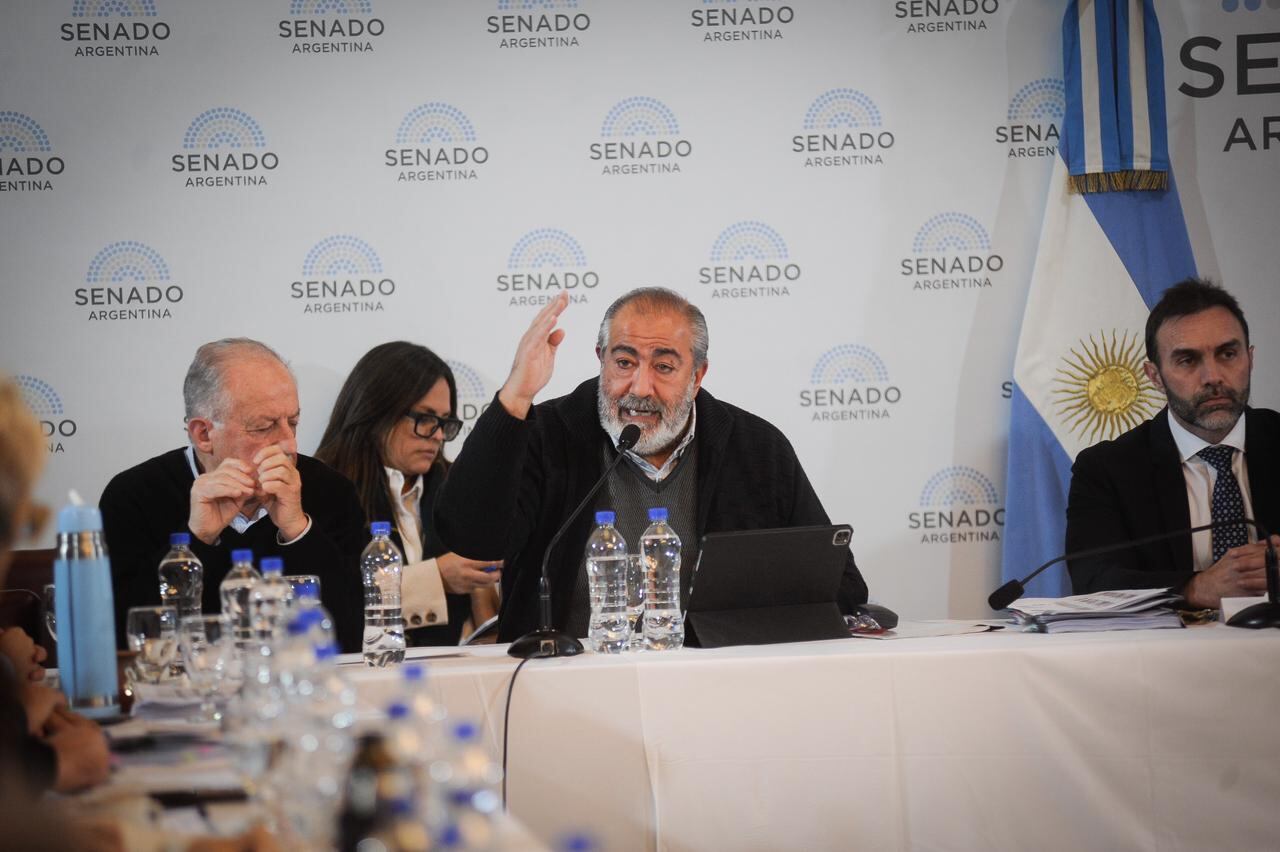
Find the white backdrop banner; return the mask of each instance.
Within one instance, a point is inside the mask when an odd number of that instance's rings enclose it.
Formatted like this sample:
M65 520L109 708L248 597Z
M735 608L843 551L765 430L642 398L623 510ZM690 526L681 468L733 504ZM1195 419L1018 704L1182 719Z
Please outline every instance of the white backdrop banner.
M709 390L771 420L790 436L833 520L853 524L855 553L875 597L911 617L980 616L999 572L1012 366L1063 110L1060 25L1065 3L1057 0L788 0L547 0L226 0L4 0L0 36L0 258L4 299L0 368L19 379L48 436L50 458L40 497L58 505L72 486L94 501L113 473L183 442L181 380L197 344L230 335L259 337L289 358L300 380L303 452L314 450L341 382L358 357L376 343L402 338L426 344L453 363L468 428L505 378L515 343L537 307L564 290L573 296L551 396L593 373L595 328L609 302L633 286L664 284L704 308L711 327ZM1198 267L1239 296L1256 329L1255 405L1278 406L1280 379L1267 332L1280 316L1280 201L1280 0L1172 0L1161 4L1172 154Z

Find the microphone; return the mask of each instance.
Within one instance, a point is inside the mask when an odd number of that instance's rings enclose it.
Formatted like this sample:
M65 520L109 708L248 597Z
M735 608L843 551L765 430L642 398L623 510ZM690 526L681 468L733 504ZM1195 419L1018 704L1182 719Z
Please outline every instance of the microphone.
M541 576L539 580L540 626L535 630L514 640L508 650L508 655L523 659L547 657L572 656L582 653L583 645L578 639L555 630L553 625L552 606L548 566L551 553L573 522L599 490L622 459L625 452L635 446L641 436L641 428L633 423L624 427L618 438L618 453L580 503L570 514L548 544L541 563Z
M1277 567L1277 555L1267 530L1255 520L1246 517L1216 521L1203 525L1177 531L1157 534L1115 544L1069 553L1056 557L1041 565L1021 580L1010 580L989 595L988 604L994 610L1006 609L1025 593L1025 584L1053 565L1068 560L1102 555L1222 527L1248 524L1256 529L1260 541L1266 543L1265 565L1269 600L1241 611L1228 622L1231 626L1268 627L1280 627L1280 571ZM1262 607L1269 607L1268 612L1252 612ZM1244 620L1259 622L1255 624L1243 624Z

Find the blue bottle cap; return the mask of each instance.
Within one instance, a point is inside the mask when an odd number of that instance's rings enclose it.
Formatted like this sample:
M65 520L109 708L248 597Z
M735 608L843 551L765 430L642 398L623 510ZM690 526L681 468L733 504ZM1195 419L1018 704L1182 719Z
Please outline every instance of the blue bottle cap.
M615 522L616 514L612 511L604 510L595 512L595 520L597 524L612 524Z
M461 846L463 839L459 826L455 824L448 824L441 829L438 839L442 848L453 848Z
M651 522L663 521L665 522L668 518L668 510L664 507L653 507L648 510L648 517Z
M263 574L272 573L279 573L283 571L283 560L279 557L263 557L260 562L260 569Z
M319 590L314 584L308 583L304 583L294 587L294 596L296 600L301 600L306 599L315 600L319 600Z
M286 631L289 636L297 636L306 632L310 626L307 619L303 617L297 617L287 622Z
M252 563L253 559L253 552L249 549L236 549L231 552L231 560L234 565L234 563L247 562Z
M374 536L389 535L391 527L390 523L386 521L375 521L371 523L371 534Z
M402 667L402 673L405 680L412 682L419 683L425 680L426 674L426 670L424 666L420 664L409 664Z
M186 532L176 532L170 534L169 541L171 547L182 546L189 546L190 542L190 534Z
M409 713L409 707L405 704L401 702L396 702L389 705L387 709L387 715L389 719L394 720L402 719L407 717Z
M69 533L102 531L103 527L101 513L97 507L85 505L67 505L58 512L57 533Z
M335 645L331 643L325 644L317 644L314 648L314 652L317 660L322 661L331 660L337 656L338 650Z
M479 732L477 727L474 723L466 721L462 721L455 724L452 729L452 734L455 739L461 742L468 742L477 738Z

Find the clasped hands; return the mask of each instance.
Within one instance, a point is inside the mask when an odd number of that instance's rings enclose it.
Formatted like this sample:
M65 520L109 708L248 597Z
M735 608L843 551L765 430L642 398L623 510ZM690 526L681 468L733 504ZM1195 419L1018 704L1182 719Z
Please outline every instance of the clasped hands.
M308 519L302 508L301 491L302 483L293 458L276 443L260 449L248 462L235 458L226 458L216 468L197 477L191 489L188 526L192 534L206 544L214 544L236 515L253 513L260 507L265 507L282 540L291 542L305 531Z
M1267 589L1265 574L1266 542L1257 542L1230 549L1212 566L1195 575L1183 589L1183 595L1191 605L1203 608L1219 608L1223 597L1252 596L1265 593ZM1272 535L1271 540L1272 545L1280 548L1280 536Z

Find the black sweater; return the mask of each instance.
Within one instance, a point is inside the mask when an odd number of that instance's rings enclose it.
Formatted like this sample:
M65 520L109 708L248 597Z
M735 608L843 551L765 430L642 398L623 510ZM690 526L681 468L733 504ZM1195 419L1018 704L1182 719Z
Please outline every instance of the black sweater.
M216 545L206 545L193 535L190 547L203 564L203 612L221 612L219 585L230 569L230 551L240 548L252 549L256 560L264 556L282 556L286 574L314 574L320 576L322 601L333 617L340 647L346 652L360 651L363 626L363 588L358 559L366 541L363 514L354 488L348 480L314 458L298 454L296 465L302 480L302 506L313 522L304 538L287 546L277 545L277 528L267 515L241 534L228 525ZM174 450L146 461L115 476L104 490L100 503L112 571L117 641L122 648L125 643L125 618L129 607L159 604L158 565L169 549L169 533L188 531L190 491L194 478L183 449Z
M449 475L435 509L436 528L450 549L480 559L505 559L499 641L509 641L537 627L539 578L542 555L551 537L603 471L604 448L609 439L599 424L596 405L598 379L582 383L571 394L536 405L525 421L510 416L496 398L477 421ZM704 388L696 395L697 497L696 539L709 532L828 524L828 517L785 436L767 421L716 399ZM556 628L565 629L572 590L592 523L591 512L583 512L559 543L549 563ZM839 592L840 608L846 612L867 600L867 587L850 554Z

